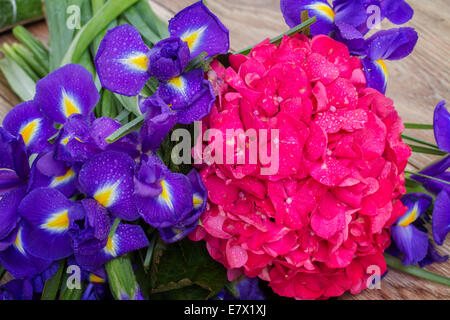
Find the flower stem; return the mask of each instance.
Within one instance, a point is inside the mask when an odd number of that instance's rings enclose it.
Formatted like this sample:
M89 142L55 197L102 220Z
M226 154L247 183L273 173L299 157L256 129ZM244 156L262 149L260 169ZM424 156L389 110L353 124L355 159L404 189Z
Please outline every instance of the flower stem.
M45 282L44 288L42 294L41 300L55 300L59 289L63 271L64 269L65 263L63 260L60 264L58 271L49 279Z
M0 267L0 282L6 273L6 269L1 266Z
M405 128L410 129L418 129L429 130L433 130L433 125L429 124L425 124L409 123L404 123Z
M392 268L399 270L423 279L448 286L450 286L450 278L445 276L440 275L412 265L403 265L400 259L397 258L385 253L384 255L387 265Z
M122 256L118 257L111 260L105 264L105 268L108 276L108 281L111 291L113 295L116 300L121 300L128 299L133 300L136 298L136 294L139 289L134 272L132 266L131 261L127 254Z
M276 43L280 42L285 35L290 36L291 36L304 30L310 27L315 21L316 23L316 18L315 16L311 18L310 18L306 21L302 23L282 34L276 37L272 38L270 42L272 43ZM231 53L234 54L241 54L246 55L250 53L254 46L251 46L251 47L238 51Z
M426 154L437 155L444 156L442 155L447 155L447 153L443 151L437 149L424 147L415 145L408 144L411 148L413 152Z
M106 138L106 142L111 143L112 143L123 137L129 133L135 131L136 131L143 121L145 117L145 115L140 115L133 120L128 123L117 130L108 137Z
M440 149L439 148L437 145L415 138L408 135L402 134L402 138L425 145L436 149Z

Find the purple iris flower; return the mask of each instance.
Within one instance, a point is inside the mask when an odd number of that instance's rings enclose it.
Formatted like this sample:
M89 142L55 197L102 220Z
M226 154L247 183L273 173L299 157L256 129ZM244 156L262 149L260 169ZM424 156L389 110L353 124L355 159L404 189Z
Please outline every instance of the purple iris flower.
M135 250L148 246L148 240L144 232L140 226L120 223L115 231L111 235L111 228L112 222L106 209L93 199L83 199L78 206L72 207L71 216L71 224L69 233L72 241L76 263L84 269L90 272L97 273L105 263L114 258Z
M228 293L225 289L221 291L218 295L219 298L223 300L266 300L265 295L259 287L259 282L258 278L251 278L244 276L234 284L235 295Z
M125 153L113 151L105 151L94 156L84 164L79 172L78 179L81 191L89 197L93 198L102 206L107 209L109 213L115 217L128 221L134 221L139 217L134 203L133 194L134 190L133 179L135 167L135 161Z
M136 96L143 88L148 79L152 76L160 80L158 95L170 109L177 114L177 121L184 124L188 124L201 118L208 114L215 99L210 83L204 79L203 69L198 69L184 72L188 62L203 52L206 52L206 58L219 54L227 53L229 49L229 32L219 20L200 0L179 12L169 23L170 38L159 41L150 51L143 41L137 29L129 25L121 25L109 31L102 42L95 60L97 69L102 86L114 92L128 96Z
M331 5L325 0L281 0L280 5L285 21L291 28L301 24L301 12L305 10L309 12L309 16L316 16L317 20L311 27L311 35L328 34L333 31L340 32L341 26L338 24L344 24L351 27L363 36L370 30L368 24L371 20L370 18L374 15L373 6L379 7L379 23L385 18L396 24L400 25L405 23L411 19L413 15L413 9L403 0L334 0Z
M367 86L376 89L385 94L387 83L387 69L384 60L398 60L407 57L413 50L418 40L418 36L416 31L412 28L406 27L397 29L383 30L378 32L368 39L366 41L366 57L362 59L363 68L366 76Z
M184 174L173 173L155 156L144 156L137 168L134 179L134 195L139 214L149 224L157 228L161 228L172 227L181 221L192 211L193 207L192 188L188 178Z
M190 59L190 53L188 44L179 37L170 37L159 42L153 47L149 54L149 73L156 78L163 81L167 81L183 73Z
M363 38L370 31L369 22L373 20L374 15L379 14L380 23L385 17L395 24L403 24L410 20L413 14L412 8L403 0L335 0L331 6L326 0L281 0L281 9L287 24L291 27L301 24L301 12L307 10L310 16L316 16L317 21L310 27L312 35L326 34L347 45L351 54L361 57L367 81L367 86L376 89L385 94L387 82L387 70L384 60L396 60L405 58L413 51L418 39L417 33L411 28L402 28L379 31L367 39ZM374 10L374 6L379 9Z
M402 263L406 265L415 264L419 263L421 267L436 262L443 262L447 260L449 256L441 256L436 250L433 244L429 239L424 223L429 220L426 213L433 201L432 197L426 194L418 193L411 193L404 196L402 199L403 204L408 207L407 213L401 217L397 221L394 226L391 227L393 243L392 253L398 255L402 255ZM434 203L434 208L432 218L433 234L436 244L443 245L443 240L450 229L450 216L447 211L450 204L450 199L447 193L444 191L439 194Z
M139 104L141 112L145 114L145 119L139 133L142 146L142 152L146 153L149 151L156 151L159 147L167 135L177 122L177 114L171 110L167 104L163 101L158 92L148 98L141 100Z
M408 209L406 213L401 217L397 221L391 228L392 238L403 257L402 258L402 263L406 265L416 264L425 258L428 252L429 240L426 231L420 229L421 218L425 217L425 213L432 204L432 197L426 194L416 193L411 193L404 196L401 200Z
M187 175L192 189L192 196L193 208L191 212L185 217L173 226L168 227L159 229L161 237L164 241L171 243L182 239L192 232L197 226L201 215L204 211L206 207L207 201L207 191L202 181L200 174L193 168Z
M29 279L16 279L10 281L4 285L0 286L0 300L31 300L33 296L33 287Z

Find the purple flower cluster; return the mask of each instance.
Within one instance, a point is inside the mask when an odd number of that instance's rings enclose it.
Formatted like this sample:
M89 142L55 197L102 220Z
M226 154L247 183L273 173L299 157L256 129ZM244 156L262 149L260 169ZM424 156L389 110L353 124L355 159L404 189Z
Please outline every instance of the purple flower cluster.
M434 242L438 245L443 245L445 239L450 230L450 171L450 154L419 172L420 176L415 174L411 177L420 182L428 193L411 193L404 196L402 201L408 208L407 213L398 220L392 228L392 237L394 241L393 245L392 252L398 255L402 255L402 260L405 265L420 263L421 267L434 262L442 262L447 260L449 255L443 256L439 255L427 234L427 230L424 224L430 221L427 210L432 211L431 218L432 234ZM440 150L450 153L450 115L445 106L445 102L441 101L437 106L434 113L434 132L437 143Z
M346 44L352 54L361 57L366 77L368 87L374 88L385 94L387 82L387 70L384 60L397 60L405 58L413 51L418 39L417 33L413 28L405 27L379 31L367 38L366 35L373 29L379 27L378 23L386 18L391 22L397 25L401 25L409 21L413 15L413 9L403 0L334 0L331 5L325 0L281 0L281 8L286 22L291 28L301 23L301 12L307 10L310 16L316 16L316 22L311 27L311 35L329 34L337 40Z
M196 227L200 216L205 208L207 193L200 177L195 168L187 175L171 172L155 154L163 140L176 123L188 124L208 114L215 99L210 83L205 79L202 68L185 71L187 63L204 51L208 57L229 51L228 29L199 1L177 14L169 23L171 37L156 44L150 51L143 42L138 31L129 25L122 25L109 31L100 46L96 60L97 71L102 84L107 90L126 95L137 95L151 76L160 80L158 92L148 98L140 98L139 108L146 116L140 132L131 132L110 144L105 139L123 126L119 121L106 117L96 118L93 111L100 97L91 74L80 65L69 64L51 73L37 83L34 99L16 106L6 117L0 130L0 250L0 264L18 280L0 289L3 298L29 298L34 290L54 273L56 262L66 258L80 267L87 280L105 279L104 264L114 258L149 245L147 236L136 220L140 218L159 230L163 241L172 242L182 239ZM96 296L96 290L91 286L86 299Z

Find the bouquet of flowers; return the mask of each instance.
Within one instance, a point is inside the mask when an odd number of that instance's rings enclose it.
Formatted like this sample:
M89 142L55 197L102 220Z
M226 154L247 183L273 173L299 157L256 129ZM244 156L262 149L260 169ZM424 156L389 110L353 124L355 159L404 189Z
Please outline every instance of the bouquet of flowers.
M378 22L386 18L399 26L409 21L414 12L404 0L313 0L280 0L280 6L290 31L239 52L229 52L229 30L200 0L177 13L167 24L158 18L145 0L44 1L50 34L50 49L33 37L23 26L12 30L21 44L3 46L0 68L14 91L23 101L7 114L0 129L0 278L11 279L0 287L0 299L261 299L279 296L301 299L324 299L358 292L378 285L388 266L450 286L450 278L421 269L427 264L446 261L448 257L440 255L435 245L442 245L450 228L450 115L442 101L436 107L433 124L403 124L391 99L386 97L387 69L384 60L399 60L411 54L419 36L413 28L403 27L372 32L372 9L378 8ZM411 151L441 155L441 159L418 172L405 171ZM69 29L59 12L76 3L81 11L80 29ZM402 134L405 127L434 130L437 146Z

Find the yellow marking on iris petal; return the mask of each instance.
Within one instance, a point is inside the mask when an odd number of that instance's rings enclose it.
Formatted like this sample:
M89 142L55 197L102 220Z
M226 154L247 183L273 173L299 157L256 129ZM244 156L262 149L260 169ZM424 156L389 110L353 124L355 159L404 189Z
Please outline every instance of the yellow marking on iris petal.
M169 81L168 83L173 86L177 88L179 91L183 90L184 86L184 80L180 75L179 77L175 77L170 80Z
M104 283L105 281L104 279L96 275L91 273L89 277L89 281L93 283Z
M168 184L164 181L166 180L161 180L160 183L161 183L162 191L160 195L159 196L160 200L164 201L171 210L173 210L173 204L171 198L171 193Z
M107 243L104 249L105 252L110 255L114 257L117 256L117 240L116 235L111 236L113 237L108 237Z
M67 230L69 226L69 223L68 210L62 210L64 211L57 212L53 214L47 219L45 223L41 225L41 228L47 229L51 231L57 232L61 232Z
M81 111L79 107L78 107L76 103L72 98L68 96L66 92L63 89L62 93L63 99L63 112L66 117L68 117L73 114L77 114L82 112Z
M334 21L335 13L332 8L328 5L323 3L315 3L304 7L307 7L305 8L315 10L317 11L328 18L329 20Z
M190 31L181 36L181 39L186 42L187 42L188 46L191 51L192 52L198 44L201 37L203 33L206 30L206 26L204 26L194 31Z
M194 194L193 199L193 204L194 208L197 208L203 204L203 199Z
M24 255L26 255L25 251L23 247L22 236L22 228L20 228L18 232L15 240L14 245L17 250Z
M69 137L67 137L63 139L62 138L61 142L63 145L67 145L69 141Z
M73 179L75 175L75 172L71 169L69 169L64 175L53 178L52 183L51 181L50 187L55 187L59 185L63 184Z
M401 218L398 224L399 225L405 227L407 226L413 222L417 219L419 213L418 208L418 203L416 202L414 206L411 210L407 212L407 214Z
M116 183L101 188L94 194L94 198L98 203L107 208L111 206L115 201L117 197L117 189L121 182L122 181L117 181Z
M382 70L385 76L386 78L388 74L386 63L385 65L385 63L382 59L378 59L380 60L376 60L376 62Z
M40 126L40 119L34 119L23 126L19 133L21 134L24 141L25 145L28 145L35 137Z
M145 54L140 53L140 54L132 56L126 60L128 64L134 68L135 69L142 71L147 71L148 63L149 59L148 58Z

